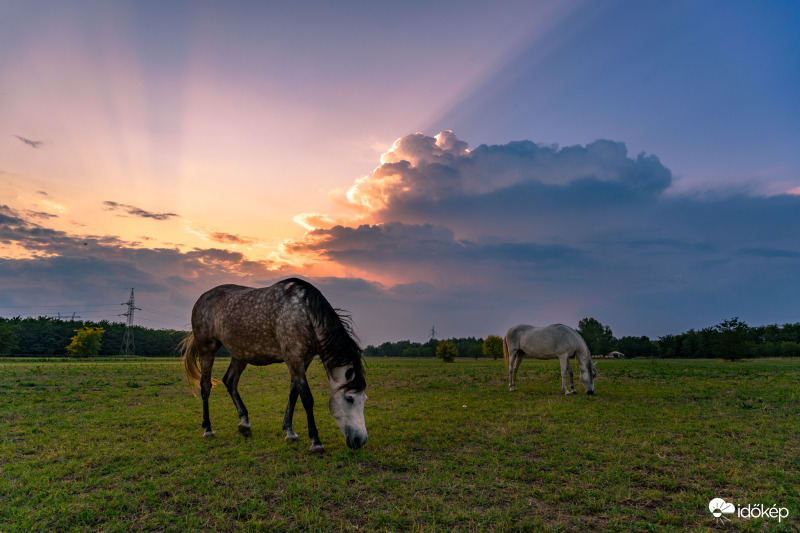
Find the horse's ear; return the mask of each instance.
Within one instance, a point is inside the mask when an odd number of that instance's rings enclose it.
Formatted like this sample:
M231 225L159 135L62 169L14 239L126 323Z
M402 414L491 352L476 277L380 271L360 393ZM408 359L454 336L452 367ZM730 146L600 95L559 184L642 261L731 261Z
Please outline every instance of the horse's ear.
M355 373L354 369L351 367L346 370L345 377L346 381L350 382L353 378Z

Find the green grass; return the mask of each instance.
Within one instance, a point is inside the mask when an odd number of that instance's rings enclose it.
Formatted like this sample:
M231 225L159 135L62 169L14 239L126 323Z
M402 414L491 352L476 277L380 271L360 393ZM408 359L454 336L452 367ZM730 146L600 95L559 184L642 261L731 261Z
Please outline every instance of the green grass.
M248 367L239 386L253 423L253 438L245 439L237 433L238 416L223 386L213 389L210 414L217 438L201 438L201 401L191 395L177 360L71 361L0 361L0 531L357 531L796 531L800 529L799 360L756 360L733 363L703 360L600 361L596 395L561 395L557 361L522 361L517 392L509 394L502 361L369 359L366 416L370 440L362 450L349 451L327 410L327 381L318 360L310 369L317 421L327 452L320 457L309 454L304 412L299 406L294 420L300 442L284 443L281 423L288 393L288 373L284 366ZM706 506L716 496L739 505L760 504L790 508L788 520L734 518L724 526L716 525ZM214 374L221 378L228 361L219 359Z

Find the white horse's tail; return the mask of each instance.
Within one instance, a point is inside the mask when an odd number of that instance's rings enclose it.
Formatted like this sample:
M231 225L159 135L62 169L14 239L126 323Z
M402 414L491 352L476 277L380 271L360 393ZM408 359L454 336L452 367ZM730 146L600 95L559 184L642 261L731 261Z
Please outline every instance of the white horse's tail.
M504 336L502 342L504 359L507 371L509 370L510 360L510 356L507 343L506 336Z

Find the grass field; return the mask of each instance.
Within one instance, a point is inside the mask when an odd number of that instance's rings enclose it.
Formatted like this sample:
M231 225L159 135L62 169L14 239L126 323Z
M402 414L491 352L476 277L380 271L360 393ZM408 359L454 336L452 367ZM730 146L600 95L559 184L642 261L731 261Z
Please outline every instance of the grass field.
M201 438L201 402L190 393L177 359L113 361L0 361L0 530L5 531L341 531L800 531L800 396L798 360L756 360L733 363L705 360L600 360L596 395L561 395L557 361L522 361L516 393L508 392L502 361L368 359L366 418L370 440L362 450L349 451L327 409L327 382L319 360L309 370L318 424L327 452L320 457L309 454L304 413L299 407L294 420L300 442L284 443L281 421L288 393L288 371L282 366L247 369L239 386L253 423L253 437L247 440L237 433L238 416L223 386L213 389L210 415L217 438ZM734 515L725 523L715 521L707 506L715 496L740 506L761 504L789 509L788 518L745 519ZM214 374L221 378L228 361L219 359Z

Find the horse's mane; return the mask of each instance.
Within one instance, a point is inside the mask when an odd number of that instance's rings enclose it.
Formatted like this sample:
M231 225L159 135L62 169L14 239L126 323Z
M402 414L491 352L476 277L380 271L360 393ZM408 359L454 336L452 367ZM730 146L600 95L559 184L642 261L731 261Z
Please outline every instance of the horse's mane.
M346 366L352 366L355 375L342 387L348 390L357 391L363 391L366 387L364 375L365 371L362 355L362 350L355 335L352 317L341 309L334 309L318 289L306 281L298 278L289 278L278 283L285 286L287 294L298 296L302 299L309 316L313 323L319 344L318 351L326 370Z

